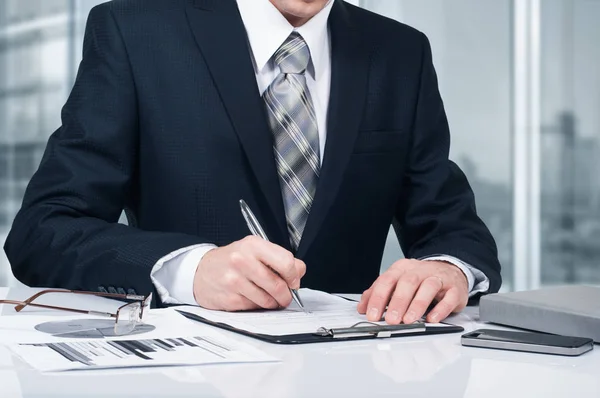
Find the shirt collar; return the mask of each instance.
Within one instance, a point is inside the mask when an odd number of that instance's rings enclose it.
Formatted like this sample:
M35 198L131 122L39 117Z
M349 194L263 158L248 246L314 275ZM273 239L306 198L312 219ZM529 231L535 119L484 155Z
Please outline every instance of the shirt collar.
M304 38L311 53L311 61L316 77L323 68L328 46L328 19L334 0L330 0L322 10L305 24L297 28L293 27L269 0L237 0L238 7L247 32L255 63L258 71L262 71L275 53L294 29Z

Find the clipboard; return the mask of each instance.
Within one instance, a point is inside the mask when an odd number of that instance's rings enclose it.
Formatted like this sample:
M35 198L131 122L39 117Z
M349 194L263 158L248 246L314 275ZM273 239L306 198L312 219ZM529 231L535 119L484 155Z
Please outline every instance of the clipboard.
M303 344L370 339L380 339L407 336L417 336L443 334L463 332L464 328L460 326L441 322L446 326L431 326L421 322L410 324L388 325L381 325L369 322L362 322L343 328L320 328L311 333L292 334L282 335L271 335L252 332L234 327L228 324L209 320L199 315L176 309L180 314L189 319L226 330L270 343L291 345L296 344Z

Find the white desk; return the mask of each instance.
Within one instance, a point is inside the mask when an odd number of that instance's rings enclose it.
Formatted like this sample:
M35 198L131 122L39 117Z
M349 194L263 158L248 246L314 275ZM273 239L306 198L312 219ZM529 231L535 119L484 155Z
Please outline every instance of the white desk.
M447 335L395 338L378 341L341 342L292 346L273 345L241 336L237 336L283 359L281 363L168 368L103 371L85 371L57 374L41 374L31 369L3 347L0 347L0 398L75 397L223 397L227 398L358 397L372 398L398 396L409 397L600 397L600 346L596 345L593 351L575 358L461 347L459 333ZM461 314L447 321L463 326L467 331L491 325L477 323L477 308L468 308ZM0 298L24 298L31 294L30 290L11 291L0 288ZM0 306L0 312L5 316L13 308Z

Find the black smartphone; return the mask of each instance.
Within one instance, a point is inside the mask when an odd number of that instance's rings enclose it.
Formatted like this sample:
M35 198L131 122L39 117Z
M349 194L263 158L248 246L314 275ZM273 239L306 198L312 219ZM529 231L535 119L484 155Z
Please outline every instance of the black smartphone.
M487 329L478 329L461 336L461 345L466 346L537 353L558 355L577 356L589 351L593 349L594 341L589 338L576 337L556 335L536 332L514 331Z

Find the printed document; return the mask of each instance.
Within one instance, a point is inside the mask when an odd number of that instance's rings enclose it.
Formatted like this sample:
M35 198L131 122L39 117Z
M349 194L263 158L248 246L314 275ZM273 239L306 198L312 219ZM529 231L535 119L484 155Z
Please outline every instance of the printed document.
M142 367L176 365L194 365L228 363L257 362L269 362L275 359L254 348L221 336L194 335L182 337L175 337L159 339L147 339L139 338L127 340L73 340L55 343L22 343L8 347L31 366L41 371L58 371L100 368Z
M89 369L136 367L147 367L181 365L198 365L232 363L246 363L275 362L279 360L248 344L233 338L213 327L190 321L172 309L152 309L148 315L147 326L152 326L149 332L122 336L103 336L96 338L88 338L89 333L81 334L82 338L64 338L65 334L47 334L39 331L39 325L51 324L80 326L89 316L58 316L19 315L0 317L0 342L24 361L35 369L47 372ZM78 333L69 333L68 336L74 336ZM104 320L109 323L115 320Z
M320 328L346 328L361 322L367 322L366 315L357 313L357 303L325 292L308 289L300 289L299 294L308 313L306 313L293 301L287 309L238 312L226 312L209 310L198 307L188 306L176 307L180 311L185 311L202 317L210 321L222 323L243 330L257 334L276 336L294 334L314 333ZM431 324L435 326L447 326L443 324ZM385 325L385 321L375 323Z

